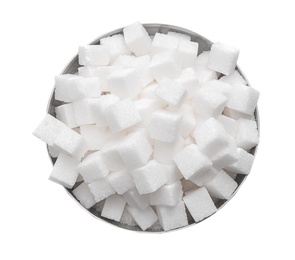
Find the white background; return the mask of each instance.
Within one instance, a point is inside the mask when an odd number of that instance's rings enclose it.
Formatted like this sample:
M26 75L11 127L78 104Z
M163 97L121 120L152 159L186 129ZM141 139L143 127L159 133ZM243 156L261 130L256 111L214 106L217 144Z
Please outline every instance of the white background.
M155 0L141 1L60 1L1 1L0 7L1 45L0 63L1 105L1 168L0 259L170 259L254 259L294 259L295 206L294 199L294 156L294 69L295 51L294 29L295 19L292 1L164 1ZM261 122L261 142L251 174L237 194L222 210L202 223L179 231L162 234L143 234L120 229L93 218L78 206L66 193L63 188L49 181L48 177L52 167L46 152L45 145L31 134L46 113L46 106L53 87L53 79L77 52L77 46L87 44L102 34L129 24L135 21L146 23L166 23L190 29L214 41L223 41L241 49L238 63L247 76L252 86L261 92L259 107Z

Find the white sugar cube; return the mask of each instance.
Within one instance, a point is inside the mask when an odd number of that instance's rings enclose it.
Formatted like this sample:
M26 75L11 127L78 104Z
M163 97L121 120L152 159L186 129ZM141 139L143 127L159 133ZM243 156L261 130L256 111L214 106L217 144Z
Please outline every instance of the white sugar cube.
M181 41L179 44L177 52L181 62L183 68L192 67L194 64L198 53L198 49L199 45L197 42L185 41Z
M167 182L167 177L165 169L165 166L161 164L154 160L150 160L145 166L132 170L131 173L134 180L135 185L140 195L141 194L145 194L150 193L155 191L162 186Z
M191 178L191 181L195 184L199 186L202 186L207 182L213 178L217 175L219 171L214 168L215 167L210 167L209 169L201 174L199 174Z
M102 158L101 152L97 151L85 157L81 163L79 164L77 168L79 172L82 176L85 182L88 183L92 182L98 179L100 179L106 176L110 171L105 164Z
M107 108L105 112L105 118L113 133L115 133L125 129L136 124L141 121L141 117L133 101L129 99L127 99L118 102L108 107Z
M135 187L132 176L128 170L121 170L119 171L115 171L111 172L108 176L108 179L110 183L117 193L121 195L129 190L133 189Z
M191 179L198 175L203 173L207 171L212 165L212 164L209 158L201 152L196 144L193 144L188 146L183 149L174 157L174 161L182 174L185 178L186 179Z
M176 153L178 153L184 146L184 141L182 137L179 138L179 139L174 142L170 143L158 141L154 141L154 145L153 158L159 162L167 164L169 164L173 163L173 159Z
M156 81L160 81L163 77L173 78L177 78L181 71L181 64L176 51L166 51L154 55L151 62L150 68L153 75L156 80Z
M106 95L104 95L97 99L89 105L91 105L91 110L95 119L96 125L99 127L103 127L108 126L108 124L105 118L105 114L106 110L109 106L114 104L118 102L120 100L117 96L110 94Z
M78 176L77 165L80 164L78 160L67 155L63 153L60 153L54 165L53 169L49 178L52 181L64 186L64 187L68 188L72 188L74 185Z
M143 195L139 194L137 190L136 189L132 189L130 190L129 190L123 194L124 199L125 199L128 204L129 205L136 208L144 209L148 207L149 205L149 196L147 195Z
M173 51L177 51L179 41L174 37L172 37L169 35L168 34L156 33L154 37L152 42L152 46L151 51L152 55L154 55L161 52L169 51L169 50Z
M256 121L245 119L239 119L238 122L238 126L236 136L236 142L237 146L244 149L245 150L249 150L253 147L257 145L259 141L259 135Z
M155 95L169 104L176 106L182 104L186 96L186 90L182 85L175 81L171 79L165 77L160 81L158 85L155 89Z
M181 111L183 114L181 129L181 134L183 138L187 138L191 133L193 130L197 125L197 124L193 109L188 105L183 105L181 109Z
M154 80L154 78L151 72L150 66L151 60L150 56L148 55L143 55L145 56L136 57L133 59L127 64L126 63L126 67L133 68L134 68L140 79L141 83L140 85L143 87L147 86L150 83Z
M91 192L94 196L95 201L98 202L106 198L111 195L115 194L115 191L111 185L110 185L108 180L107 177L92 182L88 184L88 186Z
M195 63L194 68L196 72L199 84L202 84L207 82L211 80L217 79L217 73L209 68L208 67L209 53L210 52L206 51L197 56Z
M122 137L118 136L120 137L112 138L105 144L101 150L101 151L103 158L104 161L110 171L118 171L124 169L125 167L124 163L118 151L117 152L117 148L121 141Z
M141 56L149 53L151 49L151 39L148 34L143 25L138 22L136 22L124 28L123 30L125 41L129 49L137 56Z
M187 98L190 98L194 96L197 91L201 86L199 83L198 76L196 72L192 67L189 67L182 70L179 76L176 80L176 82L180 83L187 91Z
M229 199L237 187L237 183L225 172L222 169L214 178L204 184L210 195L213 197L221 199Z
M182 119L182 115L178 113L167 111L161 110L157 110L159 111L154 112L152 118L150 129L150 135L153 139L164 142L171 143L176 141L180 134L180 128Z
M117 194L115 194L110 196L105 200L105 201L101 214L102 217L114 220L118 222L119 222L122 216L126 203L126 202L123 197Z
M121 67L112 65L113 66L105 66L97 67L89 66L79 67L78 69L79 75L85 78L94 77L99 78L101 91L109 92L110 90L109 85L108 87L107 77L117 70L121 69Z
M137 224L143 231L152 226L158 219L157 215L156 214L150 206L145 209L141 209L129 206L127 206L127 209Z
M221 169L228 165L229 165L237 161L238 159L238 154L236 144L234 139L233 138L229 138L228 143L224 148L211 157L211 158L213 165L216 169Z
M52 116L47 114L43 120L35 130L34 130L33 134L40 139L49 145L56 149L61 150L70 155L80 160L81 153L83 153L82 149L84 145L84 141L83 137L67 126L63 123Z
M88 209L95 205L96 203L96 202L93 195L90 191L88 185L84 182L81 184L76 188L73 191L74 196L78 199L82 206Z
M123 68L117 70L111 74L107 77L107 83L112 94L116 95L123 99L126 98L132 98L138 95L142 87L144 86L140 79L140 76L135 72L137 71L133 68Z
M158 206L157 205L156 210L159 220L160 224L163 228L165 232L166 231L182 227L188 225L187 215L186 214L185 205L183 201L182 201L177 204L177 205L173 207L163 206Z
M225 167L225 170L237 173L238 174L245 174L245 175L249 174L253 164L254 158L255 157L251 154L240 148L237 148L238 156L238 160L235 162Z
M190 41L191 39L191 37L189 35L176 32L170 31L167 34L172 37L178 40L179 43L183 41Z
M234 72L228 75L224 76L220 78L220 81L233 85L236 84L240 84L247 85L247 82L236 69Z
M182 179L183 177L178 168L175 164L167 164L166 166L165 164L167 179L166 185L169 185L174 183Z
M125 42L124 37L122 34L116 34L111 36L110 36L100 39L100 44L103 46L108 46L108 47L110 51L110 63L112 63L116 60L119 55L127 55L131 54L131 52L128 48Z
M131 54L132 55L121 55L117 57L113 64L113 66L114 66L127 67L125 68L129 67L129 63L136 59L136 56L135 56Z
M239 54L239 50L231 46L221 43L214 43L211 48L211 49L209 57L208 67L213 70L219 72L223 74L228 75L234 72L238 58Z
M185 140L184 138L184 146L187 146L191 144L196 144L196 143L193 137L192 136L188 136Z
M98 98L88 98L84 99L78 100L72 103L73 105L74 114L77 125L95 124L96 122L95 114L94 114L92 106L98 101Z
M122 139L121 144L117 147L118 151L123 161L127 168L131 169L135 168L140 167L147 163L153 151L153 150L150 144L145 136L142 132L135 132L129 134L125 137Z
M80 46L79 49L79 64L82 65L99 66L104 65L108 65L110 61L111 54L110 53L110 49L108 46L96 45L89 45L85 46Z
M188 191L183 198L183 200L190 213L195 221L196 222L198 222L211 215L216 212L217 209L212 200L208 192L205 187L202 187L195 190L189 191Z
M158 101L158 100L147 98L140 98L139 100L135 101L135 106L136 108L139 112L141 116L142 120L138 125L142 127L147 127L150 125L153 112L161 108L161 102Z
M255 108L256 108L259 97L259 92L251 87L250 86L246 86L242 84L236 84L232 87L230 95L226 106L229 108L248 115L252 115L254 112Z
M217 153L225 147L228 143L228 139L229 137L226 132L223 126L220 122L213 118L210 118L201 124L194 130L193 135L200 150L209 156L212 156Z
M72 103L68 103L57 107L55 109L56 114L56 118L67 125L68 127L73 128L78 127L78 125L75 120L73 107Z
M88 150L100 150L106 142L109 137L108 133L107 132L108 128L106 127L98 127L95 125L81 125L80 128L80 133L84 138Z
M217 118L218 121L221 122L224 127L226 131L231 137L235 137L238 125L237 121L231 118L224 115L219 115Z
M193 106L196 112L200 114L205 118L213 117L217 116L221 114L225 106L228 99L227 97L222 94L206 90L206 88L201 88L196 94L193 100Z
M77 99L78 99L79 95L78 91L79 87L78 86L82 78L76 75L68 74L62 74L64 75L59 75L55 76L55 99L58 100L67 102L71 102Z
M181 182L179 181L169 185L165 185L161 187L153 193L149 194L150 204L150 205L165 206L176 206L182 199L183 194Z

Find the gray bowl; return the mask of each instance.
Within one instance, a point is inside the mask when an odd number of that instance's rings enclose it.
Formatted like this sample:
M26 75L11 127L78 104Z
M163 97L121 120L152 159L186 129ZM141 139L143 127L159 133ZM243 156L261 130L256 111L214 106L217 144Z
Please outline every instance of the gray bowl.
M196 33L183 28L178 27L170 25L162 24L144 24L144 26L148 32L150 36L154 36L157 32L166 34L170 31L186 34L190 36L192 41L198 42L199 46L199 54L205 51L209 51L211 48L212 42L200 35ZM128 225L124 224L111 220L101 217L101 211L104 201L98 203L91 208L86 210L93 216L103 220L119 227L135 231L142 231L139 227L135 225ZM220 199L213 200L218 210L216 212L222 208L236 193L240 187L247 177L247 175L237 174L235 180L239 186L228 200ZM61 74L75 74L80 66L78 62L78 56L76 55L70 62L66 67ZM49 101L47 112L55 117L55 107L56 107L64 103L55 99L54 90L53 91ZM123 33L123 28L121 28L108 33L101 36L92 42L91 44L95 45L100 44L100 39L105 37L110 36L121 33ZM149 232L161 232L164 230L157 224L154 225L145 231ZM72 190L77 187L81 183L77 183L72 189L65 189L71 197L77 201L79 205L85 209L73 195ZM189 226L196 223L191 216L187 210ZM258 127L259 132L259 119L258 110L257 107L254 114ZM249 86L250 85L243 72L242 72L238 66L237 69L247 82ZM257 151L257 146L251 149L250 153L255 155ZM53 164L56 162L56 158L51 157L49 153L48 153Z

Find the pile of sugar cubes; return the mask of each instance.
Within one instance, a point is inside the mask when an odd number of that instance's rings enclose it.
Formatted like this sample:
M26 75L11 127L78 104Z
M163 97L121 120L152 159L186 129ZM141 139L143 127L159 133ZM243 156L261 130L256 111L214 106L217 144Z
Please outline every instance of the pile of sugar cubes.
M165 231L174 229L188 225L188 216L198 222L211 215L217 210L215 203L217 199L228 200L237 188L235 178L237 174L248 175L253 162L253 156L249 151L258 144L259 137L254 113L259 95L258 91L247 85L246 81L235 68L239 51L233 47L220 43L213 44L211 50L198 54L198 43L191 41L190 36L171 31L166 34L158 33L150 37L142 24L137 22L124 28L123 33L101 39L99 44L79 47L79 68L77 74L64 74L55 77L55 99L63 102L55 109L56 117L47 114L33 134L48 144L49 152L53 158L57 157L49 179L71 190L73 194L86 209L99 206L101 217L131 226L136 225L143 230L151 229L157 224Z

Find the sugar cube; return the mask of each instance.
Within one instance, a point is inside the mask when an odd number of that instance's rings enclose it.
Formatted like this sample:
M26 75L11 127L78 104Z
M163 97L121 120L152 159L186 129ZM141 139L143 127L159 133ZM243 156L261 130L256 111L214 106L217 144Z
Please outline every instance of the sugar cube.
M171 79L164 77L159 83L157 87L155 89L155 95L169 104L176 106L181 104L184 100L186 96L186 90L182 85L175 81Z
M239 54L239 50L231 46L227 45L223 43L214 43L211 48L210 54L209 56L208 67L213 70L222 73L226 75L228 75L234 72L238 58Z
M101 214L102 217L117 221L118 222L119 222L122 216L126 203L126 202L123 197L117 194L115 194L106 198Z
M195 190L188 191L183 198L183 200L190 213L195 221L196 222L198 222L208 217L214 213L215 213L217 209L212 200L206 188L205 187L201 187Z
M92 182L98 179L105 177L110 171L107 167L102 158L101 152L97 151L85 157L81 163L79 164L77 168L79 172L82 176L85 182L88 183Z
M259 136L257 128L257 124L256 121L245 119L239 119L238 122L238 126L236 136L235 138L237 146L244 149L245 150L249 150L253 147L257 145L259 141Z
M223 199L229 199L237 187L237 183L225 172L222 169L216 176L209 181L204 184L204 185L211 196L216 198Z
M157 206L156 209L157 214L159 219L159 221L164 230L165 231L166 231L182 227L188 225L187 215L186 214L185 205L183 201L180 201L177 205L173 207L165 206Z
M154 55L153 57L150 65L151 71L156 81L160 81L163 77L173 78L177 78L181 71L181 64L176 51L166 51Z
M245 174L245 175L249 174L253 164L254 158L255 157L251 154L240 148L237 148L238 156L238 160L235 162L229 165L228 165L224 168L226 171L230 171L234 172L238 174Z
M106 127L98 127L95 125L81 125L80 128L80 133L84 138L88 150L100 150L106 142L109 137L109 136L107 133L108 128Z
M96 202L93 195L90 191L88 185L84 182L77 187L73 190L73 194L81 204L81 205L87 209L88 209L95 205L96 203Z
M169 31L167 34L172 37L178 40L179 43L183 41L190 41L191 39L191 37L189 35L176 32L172 31Z
M74 185L78 176L77 166L80 162L78 160L67 155L63 153L60 153L54 165L53 169L49 178L52 181L64 186L65 187L71 189Z
M110 51L110 62L111 64L116 60L119 55L127 55L131 54L131 52L128 48L125 42L124 37L122 34L116 34L111 36L110 36L100 39L100 44L103 46L108 46L108 47Z
M123 30L125 41L129 49L137 56L141 56L149 53L151 49L151 39L148 34L143 25L138 22L136 22L124 28Z
M213 167L210 167L209 169L202 173L195 176L191 178L191 181L195 184L199 186L202 186L207 182L213 178L217 175L219 171Z
M213 118L210 118L201 124L194 130L193 135L200 150L209 156L212 156L224 148L228 143L228 139L229 137L226 132L223 126L220 122Z
M219 115L217 118L218 121L221 122L224 127L226 131L231 137L235 137L238 125L237 121L231 118L224 115Z
M139 126L143 127L147 127L149 126L151 122L152 114L155 110L157 110L161 108L161 102L160 102L157 100L149 98L141 98L136 101L135 102L135 106L136 108L139 112L141 116L142 120L139 124Z
M157 215L156 214L150 206L144 209L134 208L136 207L127 206L127 209L129 213L130 213L137 224L143 231L152 226L158 219Z
M147 139L143 133L141 132L135 132L129 134L125 137L122 139L121 143L117 148L120 155L123 161L127 168L131 169L135 168L140 167L147 163L153 151L153 150Z
M127 170L122 170L118 171L114 171L112 172L108 175L108 179L110 183L117 193L121 195L129 190L133 189L135 187L133 179L129 171Z
M208 67L209 53L210 52L206 51L197 56L194 67L195 71L196 71L197 77L199 84L202 84L207 82L211 80L217 79L217 73L209 68Z
M157 190L149 195L150 203L150 205L165 206L176 206L182 199L183 194L181 182L177 180L177 182L167 185L165 185L161 187Z
M236 69L234 72L228 75L224 76L220 78L220 81L233 85L236 84L240 84L247 85L247 82Z
M77 124L78 125L95 124L96 122L96 120L94 112L92 108L93 104L94 104L100 99L94 98L88 98L84 99L78 100L72 103L73 104L73 108L75 120Z
M114 104L107 107L105 113L105 118L113 133L115 133L125 129L136 124L141 121L141 117L133 101L129 99L127 99L118 102Z
M145 166L132 170L131 173L134 180L135 185L140 195L141 194L145 194L150 193L155 191L162 186L167 182L167 175L165 171L165 166L161 164L154 160L150 160Z
M194 177L207 171L212 165L212 164L209 158L201 152L196 144L191 144L183 149L174 157L174 161L182 174L186 179L190 179Z
M197 42L185 41L181 41L179 44L177 51L183 68L192 67L194 64L198 53L198 49L199 45Z
M246 86L242 84L234 84L232 88L230 94L229 99L226 106L229 108L248 115L252 115L254 112L255 108L256 108L259 97L259 92L251 87L250 86Z
M187 98L190 98L194 96L197 91L201 86L199 82L197 73L196 72L192 67L189 67L182 70L178 78L176 78L176 82L180 83L187 91Z
M168 34L156 33L154 37L152 42L152 46L151 51L152 55L154 55L161 52L169 51L169 50L173 51L177 51L178 45L178 40L174 37L172 37L169 35Z
M115 194L115 191L111 185L110 185L108 180L107 177L105 178L99 179L92 182L88 184L88 186L91 192L94 196L95 201L98 202L106 198L111 195Z
M79 64L82 65L99 66L104 65L108 65L110 61L111 54L110 53L110 49L108 46L98 45L89 45L85 46L80 46L79 49Z
M206 90L206 88L201 88L196 94L193 100L193 106L195 110L205 118L213 117L217 116L221 114L225 106L228 99L227 97L222 94Z
M161 110L158 110L153 113L150 129L150 135L153 139L164 142L171 143L176 141L180 134L180 129L182 118L181 114L173 112Z
M171 163L172 164L166 164L165 166L166 170L167 180L166 185L169 185L174 183L182 179L183 177L178 168L176 165Z
M73 128L78 127L78 125L75 120L74 112L72 103L68 103L57 107L55 109L56 114L56 118L67 125L68 127Z

